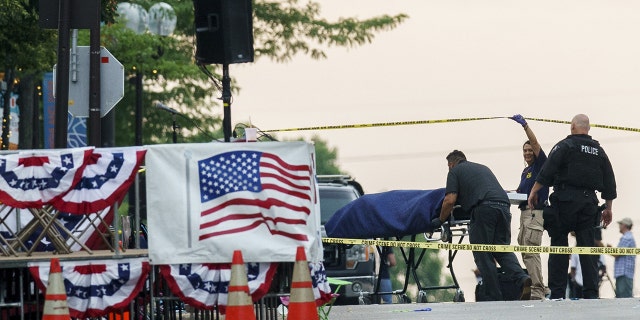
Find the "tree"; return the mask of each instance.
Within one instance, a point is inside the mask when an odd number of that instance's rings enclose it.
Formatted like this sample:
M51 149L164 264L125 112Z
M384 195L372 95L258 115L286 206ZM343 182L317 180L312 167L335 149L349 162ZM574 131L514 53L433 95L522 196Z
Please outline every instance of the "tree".
M39 0L2 0L0 8L0 30L5 30L0 35L0 63L4 76L2 77L7 86L6 92L0 92L3 94L0 106L8 105L9 95L3 93L19 92L18 104L20 108L19 139L20 149L41 148L41 138L38 134L42 132L42 121L39 102L36 98L36 87L40 85L40 80L44 72L51 71L56 62L57 40L57 30L43 29L39 27ZM115 0L101 0L103 11L102 20L114 22ZM4 124L8 124L9 108L5 108L3 116ZM3 130L3 141L6 141L8 130ZM1 148L6 149L8 144L3 143Z
M194 61L193 1L164 0L174 8L177 18L177 26L173 36L163 37L147 33L138 35L117 21L116 6L121 0L101 0L102 16L101 43L124 65L126 81L125 96L115 109L116 145L123 146L134 144L135 92L134 78L139 74L144 78L143 144L170 143L172 131L172 115L150 109L151 101L158 100L178 109L184 116L175 118L181 129L180 142L200 142L222 137L219 104L213 94L219 94L219 66L212 66L210 78ZM316 59L328 58L324 50L330 47L354 47L373 42L376 33L391 30L408 18L405 14L377 16L365 19L341 18L336 21L329 21L321 16L320 2L292 0L277 1L255 0L253 4L255 60L257 64L264 59L287 63L298 55L307 55ZM28 114L29 121L23 118L20 125L21 148L40 148L30 137L33 129L42 125L38 112L38 103L31 94L43 72L50 71L56 62L57 30L41 29L38 25L38 0L1 0L0 17L0 41L0 60L10 92L15 79L21 79L22 100L19 104L23 114ZM318 174L344 173L337 164L337 150L318 137L312 137L316 147ZM89 45L89 32L81 29L79 45ZM158 0L130 0L147 8ZM429 277L439 278L439 273L429 272Z
M194 18L192 2L169 0L176 13L178 23L173 36L165 37L148 34L137 35L119 23L103 26L103 44L124 64L127 79L134 79L136 72L142 72L144 79L144 121L143 144L170 142L172 130L170 115L148 108L153 100L158 100L174 107L186 116L177 119L181 130L181 142L209 141L213 137L222 137L220 110L214 94L220 95L219 75L210 79L194 61ZM301 4L298 0L278 1L280 2L258 1L253 2L254 24L254 46L256 63L265 58L280 62L290 61L298 54L308 55L316 59L327 58L323 48L334 46L353 47L371 42L376 32L392 29L406 19L407 15L383 16L366 19L344 18L332 23L321 17L319 4L315 2ZM131 145L133 140L134 98L134 85L126 86L125 98L117 106L116 124L118 135L116 139L116 145ZM133 1L148 9L154 1ZM212 66L211 74L220 73L219 66Z
M215 94L219 94L219 76L209 77L194 62L194 48L193 5L191 1L166 0L174 8L177 18L177 28L172 36L164 37L146 33L139 36L117 21L116 5L123 1L101 0L103 22L101 44L109 49L125 67L126 80L133 82L138 74L144 79L143 143L148 144L169 142L172 130L170 115L150 110L151 101L158 100L175 107L185 116L177 119L183 141L209 141L211 136L222 137L220 112ZM253 4L255 61L266 58L281 62L290 61L296 54L304 54L316 58L327 58L323 48L334 46L353 47L371 42L376 32L391 30L407 18L404 14L389 16L385 15L366 19L344 18L331 22L321 17L319 4L315 2L301 4L298 0L275 2L257 0ZM54 63L57 44L56 30L45 30L38 27L38 0L3 0L3 9L0 13L0 28L13 31L0 34L0 60L3 64L7 81L11 86L14 75L17 79L28 74L35 80L45 71L50 71ZM116 109L116 145L134 145L135 85L125 86L125 96ZM81 30L78 45L88 45L88 31ZM134 0L133 2L148 8L158 0ZM27 101L20 104L21 108L34 108L35 102ZM27 122L21 130L26 136L33 124ZM218 66L212 66L211 75L216 75ZM36 86L36 81L22 84Z
M316 165L316 175L328 175L347 174L338 166L337 162L338 154L338 149L329 147L328 142L323 140L319 136L315 135L310 140L315 145ZM298 138L297 141L304 141L304 138Z
M2 92L2 98L0 102L0 107L8 106L10 93L15 91L14 84L19 82L24 94L20 96L18 103L21 108L21 112L26 115L20 123L20 145L27 148L35 147L32 143L32 129L40 126L39 122L32 121L38 105L34 98L33 91L37 83L36 79L40 78L45 70L51 70L56 53L57 41L54 30L46 30L38 27L38 2L25 0L2 0L3 5L0 11L0 30L4 30L0 35L0 62L4 75L3 79L7 86L6 92ZM8 149L8 140L9 108L4 108L3 122L2 149Z

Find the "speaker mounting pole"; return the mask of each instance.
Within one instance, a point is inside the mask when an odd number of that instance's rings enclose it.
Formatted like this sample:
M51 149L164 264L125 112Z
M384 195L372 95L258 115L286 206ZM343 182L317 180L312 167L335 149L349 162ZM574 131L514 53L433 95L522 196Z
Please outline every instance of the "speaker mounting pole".
M222 89L223 111L223 129L225 142L230 142L231 135L232 131L231 126L231 91L230 86L231 80L229 74L229 64L225 63L223 65Z
M252 0L193 0L194 8L194 18L196 41L195 61L200 65L215 64L222 64L223 68L222 87L223 113L222 125L225 142L230 142L232 136L231 113L231 105L232 99L230 86L231 82L229 74L229 64L254 62L253 31Z

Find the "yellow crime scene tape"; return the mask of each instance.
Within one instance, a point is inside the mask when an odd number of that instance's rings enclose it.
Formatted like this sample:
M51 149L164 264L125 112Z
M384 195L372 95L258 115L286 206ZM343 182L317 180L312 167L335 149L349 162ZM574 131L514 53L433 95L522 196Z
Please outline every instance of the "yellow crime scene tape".
M590 124L591 127L593 127L623 131L640 132L640 129L636 128L617 126L608 125L594 124ZM526 120L555 123L567 124L571 124L571 122L569 121L553 120L548 119L532 118L525 117Z
M591 247L569 247L547 246L525 246L503 245L460 244L446 243L420 242L381 240L371 240L340 238L323 238L322 241L326 243L347 244L358 244L397 247L444 250L477 251L503 252L543 253L552 254L586 254L599 255L603 254L620 255L636 255L640 254L640 248ZM364 128L394 126L415 125L445 123L451 123L469 121L488 120L506 118L511 117L477 117L473 118L461 118L426 120L355 124L335 125L279 129L265 130L262 132L275 132L298 131L339 129ZM636 128L607 125L591 124L591 127L634 132L640 132L640 129ZM570 121L525 117L524 118L529 121L533 121L566 124L571 124Z
M406 121L394 122L370 123L321 126L295 128L275 129L261 131L266 133L273 132L303 131L318 130L345 129L358 128L384 127L389 126L421 125L425 124L448 123L462 122L469 121L488 120L505 118L505 119L510 117L478 117L474 118L459 118L447 119L425 120ZM591 124L591 127L603 128L607 129L636 132L640 132L640 129L636 128L609 125ZM523 117L529 121L533 121L555 123L566 124L570 124L570 121L547 119Z
M390 240L361 239L339 238L322 238L322 243L327 243L351 245L359 244L364 245L371 245L387 247L395 247L442 250L473 251L496 252L512 252L550 254L578 254L599 255L603 254L618 255L636 255L640 254L640 248L594 247L572 247L550 246L527 246L505 245L481 244L465 244L430 242L398 241Z
M553 254L582 254L599 255L603 254L620 255L636 255L640 254L640 248L591 247L570 247L548 246L526 246L504 245L464 244L425 242L382 240L338 238L322 238L323 243L345 244L350 245L358 244L394 247L446 250L473 251L500 252L542 253ZM351 124L307 127L263 130L264 133L273 132L302 131L380 127L448 123L509 118L510 117L486 117L421 120L393 122ZM591 124L592 127L635 132L640 132L640 129L636 128L607 125ZM530 121L534 121L567 124L571 121L524 117Z
M427 124L444 123L461 122L468 121L487 120L491 119L508 118L506 117L485 117L483 118L469 118L449 119L427 120L404 121L398 122L368 123L370 124L353 124L341 125L323 126L296 128L265 130L262 132L274 132L297 131L320 130L338 129L363 128L393 126L416 125Z

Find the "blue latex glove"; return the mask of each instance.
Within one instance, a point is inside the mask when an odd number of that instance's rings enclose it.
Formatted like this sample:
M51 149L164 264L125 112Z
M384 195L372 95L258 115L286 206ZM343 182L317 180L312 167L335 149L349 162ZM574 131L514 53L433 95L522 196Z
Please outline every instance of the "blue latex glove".
M527 124L526 119L522 116L519 114L517 114L509 118L511 119L522 125L522 127L525 127Z
M431 227L434 229L441 227L442 223L439 217L435 217L437 218L432 219L431 223Z

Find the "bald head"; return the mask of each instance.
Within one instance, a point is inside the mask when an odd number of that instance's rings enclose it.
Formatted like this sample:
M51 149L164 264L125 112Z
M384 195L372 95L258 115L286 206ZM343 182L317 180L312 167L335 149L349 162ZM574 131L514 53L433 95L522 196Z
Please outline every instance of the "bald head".
M575 116L574 116L571 122L571 134L588 134L588 133L590 129L589 117L584 114L579 114Z

